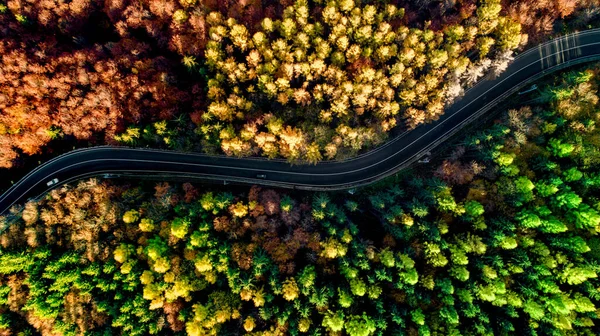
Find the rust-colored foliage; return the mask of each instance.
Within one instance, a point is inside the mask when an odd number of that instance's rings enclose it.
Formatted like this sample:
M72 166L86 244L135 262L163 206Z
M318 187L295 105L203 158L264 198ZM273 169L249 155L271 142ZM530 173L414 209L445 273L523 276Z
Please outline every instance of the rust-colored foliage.
M473 170L473 166L469 164L463 164L456 161L444 160L442 164L438 168L435 172L435 176L438 177L452 185L460 185L468 183L472 181L475 175Z
M23 245L34 247L46 244L54 244L66 248L80 251L89 261L104 260L110 255L106 241L100 238L103 233L113 232L120 217L120 211L115 203L110 202L111 198L121 192L118 188L99 183L95 179L80 183L75 187L65 187L51 191L46 199L40 203L30 202L24 208L24 221L11 225L7 233L0 236L0 244L5 248Z
M61 42L52 34L25 30L8 15L0 15L3 23L0 29L0 147L0 167L10 168L20 152L29 155L39 153L42 147L52 139L61 135L71 135L78 139L93 140L95 135L103 131L104 137L101 142L111 142L114 134L126 124L156 119L170 119L177 111L177 106L189 100L189 95L178 89L172 83L173 62L161 56L151 55L149 45L129 37L125 37L116 42L86 46L74 46ZM35 17L44 18L50 14L47 24L52 26L53 18L63 12L57 9L51 10L39 9L44 4L48 5L54 1L41 1L37 8L29 2L19 7L14 0L11 7ZM80 5L87 9L83 1L71 2L71 7ZM64 29L71 30L70 21L66 19ZM67 16L75 23L78 16Z
M241 269L246 270L250 269L252 265L252 260L253 254L257 246L253 243L249 244L235 243L232 247L232 257L234 261L238 264Z
M517 1L512 1L507 6L508 13L512 18L521 23L524 32L528 34L529 41L538 41L546 34L552 31L555 20L564 18L573 13L581 1L579 0L519 0Z
M265 190L260 195L260 203L264 208L266 214L270 216L271 215L275 215L279 213L280 209L280 198L278 193L274 190Z
M228 217L226 216L222 216L214 219L213 224L216 231L222 232L226 232L230 230L230 221Z
M99 2L91 0L75 0L71 1L53 0L23 1L24 0L8 0L6 3L8 8L14 13L18 13L36 21L44 28L57 29L64 33L70 34L75 33L83 27L90 16L97 9Z
M177 332L184 330L185 326L184 322L178 319L179 315L179 311L185 307L184 302L180 299L173 302L165 302L163 305L163 310L166 315L170 328L174 331Z
M190 183L185 183L182 185L183 191L184 189L185 194L183 197L186 203L190 203L198 197L199 191Z
M77 325L78 332L84 333L98 326L104 325L108 321L108 317L106 314L99 312L95 302L94 302L90 294L83 294L73 288L64 298L65 303L64 320Z
M280 194L271 189L264 190L258 187L253 187L250 191L247 199L240 200L236 205L250 203L249 212L242 217L235 215L237 209L233 205L229 209L231 215L225 215L217 217L213 220L213 226L216 231L226 233L235 241L244 239L250 233L251 244L237 242L232 245L232 259L243 269L249 269L252 265L252 257L257 247L263 248L279 267L281 272L288 274L293 273L295 266L294 261L299 251L304 248L316 252L320 251L320 236L314 231L312 226L311 207L305 204L296 205L289 211L280 211ZM256 203L258 199L261 203Z
M188 115L190 122L184 129L206 126L207 111L204 79L195 72L204 54L211 27L209 13L216 11L246 27L250 37L259 30L263 18L281 19L285 8L295 1L255 0L107 0L103 1L83 0L7 0L5 12L0 14L0 149L0 168L9 168L15 165L20 156L38 154L52 139L69 136L92 143L114 143L114 136L131 125L171 119L176 115ZM305 130L285 127L279 135L257 132L255 144L246 139L220 139L218 144L201 144L206 151L213 151L220 146L226 154L241 155L257 154L262 150L265 155L317 161L325 157L351 155L348 148L362 148L363 142L376 143L384 140L370 133L382 134L394 127L399 120L384 118L369 125L371 132L356 128L347 129L325 146L317 141L304 143L314 135ZM435 1L428 0L410 1L388 1L405 11L405 16L390 19L390 25L394 31L402 25L413 28L443 31L450 26L475 20L478 2L473 0ZM586 0L519 0L502 2L503 14L521 23L530 40L535 41L551 31L556 19L565 18L581 8L594 7ZM403 109L401 113L409 129L428 120L435 120L442 111L441 101L433 100L424 106ZM300 87L281 99L305 107L313 103L312 88ZM348 65L347 70L352 77L373 65L373 57L361 57ZM236 129L256 130L264 116L254 114L243 120L245 124L233 125ZM323 5L312 3L309 10L312 18L322 17ZM182 59L194 76L182 76ZM263 208L267 214L279 210L271 203ZM357 116L366 113L364 107L356 107ZM194 198L193 192L184 196L189 202ZM471 49L473 44L464 43L465 50ZM332 117L324 114L324 120Z

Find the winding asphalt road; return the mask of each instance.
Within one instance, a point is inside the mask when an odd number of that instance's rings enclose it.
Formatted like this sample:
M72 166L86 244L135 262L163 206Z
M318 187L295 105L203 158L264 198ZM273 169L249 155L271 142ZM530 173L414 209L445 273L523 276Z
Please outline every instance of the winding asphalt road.
M492 108L501 100L533 81L551 72L576 64L600 59L600 28L565 36L534 47L517 56L502 75L495 79L483 80L467 91L463 97L450 106L438 121L420 127L391 140L384 145L355 158L336 162L325 162L314 165L292 165L280 160L269 160L258 158L239 158L185 153L169 151L115 147L95 147L77 150L59 156L39 166L16 183L0 197L0 215L13 205L38 196L57 186L48 187L47 182L55 178L60 179L57 185L86 177L105 174L132 175L153 175L157 177L197 178L224 181L237 181L291 188L315 190L336 190L365 185L390 175L405 167L461 129L466 124ZM267 175L259 179L258 175Z

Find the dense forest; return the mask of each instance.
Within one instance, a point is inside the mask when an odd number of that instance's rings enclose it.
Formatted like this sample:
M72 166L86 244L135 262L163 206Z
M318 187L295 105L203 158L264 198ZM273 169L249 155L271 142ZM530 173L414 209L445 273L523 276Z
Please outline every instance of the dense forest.
M69 149L63 146L101 144L147 145L173 149L243 156L258 155L313 162L326 159L344 158L384 141L391 130L400 127L409 129L438 117L446 104L486 73L502 72L515 50L559 32L591 27L600 12L597 0L461 0L443 1L271 0L107 0L103 1L85 0L0 0L0 168L20 167L29 155Z
M239 335L354 335L597 335L600 310L600 238L600 129L600 103L597 93L600 82L600 67L568 73L538 92L536 104L508 111L490 127L464 138L428 173L401 175L351 194L300 193L256 187L225 191L188 184L131 184L90 180L52 190L44 199L17 207L0 222L0 334L85 335Z

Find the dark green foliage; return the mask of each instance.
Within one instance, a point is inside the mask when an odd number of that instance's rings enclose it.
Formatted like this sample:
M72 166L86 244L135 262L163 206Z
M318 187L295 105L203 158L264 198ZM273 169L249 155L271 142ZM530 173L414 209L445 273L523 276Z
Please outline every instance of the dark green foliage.
M524 110L510 112L505 121L469 139L462 167L485 164L471 159L483 156L491 161L454 185L426 176L401 179L356 195L323 193L283 196L272 190L252 188L247 195L207 191L187 201L178 200L175 189L162 183L149 193L143 188L133 188L103 202L103 207L116 203L113 227L83 244L78 234L65 234L74 228L58 221L48 224L57 212L79 213L77 203L67 210L59 207L60 199L26 206L18 223L28 239L9 232L1 237L0 268L0 330L27 330L19 318L45 319L55 333L66 335L150 334L233 335L246 331L265 334L324 335L332 332L355 336L388 335L564 335L594 335L599 303L600 239L599 166L585 149L598 141L598 131L591 127L597 106L589 107L595 77L585 76L586 80L575 79L577 88L566 87L546 109L552 112ZM108 226L110 211L100 216ZM63 222L83 224L68 216ZM91 254L81 253L94 243ZM76 317L74 311L87 312Z

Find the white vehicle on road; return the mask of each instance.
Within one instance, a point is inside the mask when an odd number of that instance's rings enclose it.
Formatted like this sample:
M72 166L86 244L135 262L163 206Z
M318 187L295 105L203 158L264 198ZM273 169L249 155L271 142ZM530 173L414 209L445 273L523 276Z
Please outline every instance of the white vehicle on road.
M418 163L429 163L431 158L431 154L430 152L426 152L418 161Z
M58 178L55 178L47 182L47 186L51 186L57 184L59 182Z

